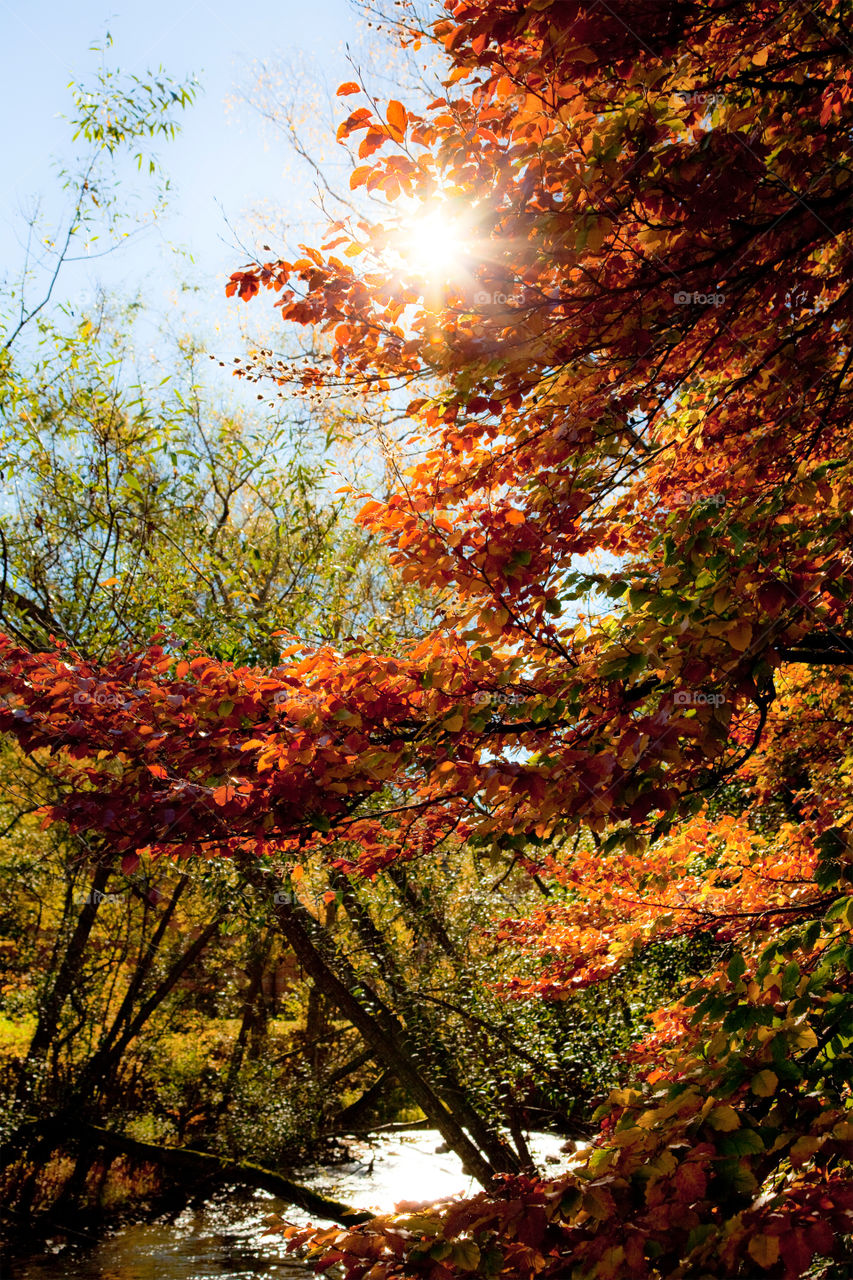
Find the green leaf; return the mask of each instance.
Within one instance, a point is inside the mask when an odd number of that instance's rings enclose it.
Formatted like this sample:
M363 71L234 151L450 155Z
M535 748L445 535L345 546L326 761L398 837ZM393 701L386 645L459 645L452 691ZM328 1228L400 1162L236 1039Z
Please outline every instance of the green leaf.
M565 1217L571 1217L576 1211L580 1205L582 1200L582 1192L577 1188L571 1188L564 1193L560 1203L560 1213Z
M727 1159L720 1162L718 1168L721 1179L729 1183L736 1192L742 1195L754 1195L757 1189L757 1180L749 1168L735 1159Z
M779 1081L777 1075L772 1071L765 1069L758 1072L753 1078L751 1082L751 1090L757 1097L768 1097L772 1096L778 1086Z
M732 1132L723 1134L718 1143L719 1149L724 1155L737 1157L764 1152L764 1145L760 1137L754 1130L742 1128Z
M786 967L783 974L782 991L781 990L782 997L787 999L791 998L794 994L800 978L800 971L799 966L795 961L791 961Z
M450 1255L450 1261L462 1270L470 1271L476 1269L480 1261L480 1248L474 1240L466 1239L453 1244Z
M687 1251L688 1253L700 1245L704 1244L707 1240L714 1232L716 1228L711 1224L701 1224L691 1229L688 1236L687 1243Z

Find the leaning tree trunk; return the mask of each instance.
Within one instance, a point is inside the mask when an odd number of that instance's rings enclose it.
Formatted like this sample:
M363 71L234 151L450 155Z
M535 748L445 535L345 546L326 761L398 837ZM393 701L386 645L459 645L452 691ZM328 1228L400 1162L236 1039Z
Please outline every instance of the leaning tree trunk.
M97 865L93 874L89 897L80 912L54 980L40 1004L37 1024L26 1056L21 1066L16 1095L16 1103L24 1108L33 1095L34 1076L42 1065L57 1034L62 1011L78 977L85 949L93 927L102 895L111 871L106 865Z
M444 1102L456 1111L462 1123L483 1152L496 1172L514 1173L520 1170L521 1164L498 1131L472 1105L458 1077L455 1066L439 1034L430 1012L408 987L396 959L366 907L360 902L351 885L341 873L331 878L332 885L341 892L345 908L364 946L383 974L416 1050L434 1064L437 1078L434 1086Z
M496 1171L468 1135L456 1109L449 1100L445 1103L414 1062L406 1047L406 1033L396 1017L338 953L331 939L304 908L290 901L275 903L275 920L306 973L356 1029L381 1062L393 1073L440 1132L450 1148L457 1153L466 1169L484 1186L492 1185ZM270 901L282 886L273 874L248 855L242 855L239 861L240 870L248 882Z

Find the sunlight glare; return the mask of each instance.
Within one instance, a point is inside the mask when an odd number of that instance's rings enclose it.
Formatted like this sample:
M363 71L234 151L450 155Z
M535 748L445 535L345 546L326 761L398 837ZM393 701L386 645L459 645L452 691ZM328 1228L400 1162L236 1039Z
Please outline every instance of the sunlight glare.
M437 283L457 278L464 273L468 256L462 227L460 221L442 208L436 207L416 214L408 222L398 241L398 251L405 265L424 278Z

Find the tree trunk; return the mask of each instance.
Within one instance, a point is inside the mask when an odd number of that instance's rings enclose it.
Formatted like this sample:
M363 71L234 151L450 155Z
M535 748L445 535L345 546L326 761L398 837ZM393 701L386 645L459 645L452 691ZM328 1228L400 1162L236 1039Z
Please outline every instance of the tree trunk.
M474 1108L458 1078L455 1066L436 1028L430 1012L408 988L394 956L369 913L357 897L349 881L341 874L332 875L331 883L341 894L345 908L363 944L382 972L416 1050L433 1063L437 1078L433 1085L445 1103L453 1110L487 1158L495 1172L512 1173L520 1171L521 1163L509 1145L490 1123Z
M162 1002L183 975L199 957L221 926L223 917L218 916L209 924L172 966L150 996L144 1001L118 1038L107 1048L99 1048L84 1069L74 1093L78 1101L83 1101L91 1093L99 1090L105 1078L109 1075L114 1079L116 1069L129 1043L138 1035L153 1012Z
M413 1098L439 1130L447 1143L460 1157L465 1168L486 1188L492 1184L495 1171L470 1139L456 1116L449 1111L415 1065L405 1048L406 1035L403 1028L375 993L361 980L337 952L328 936L316 940L312 936L320 927L303 907L289 902L275 904L275 917L282 932L308 975L360 1033L365 1042L408 1090ZM280 886L272 874L252 858L243 854L238 863L247 881L269 900ZM356 989L366 994L355 996ZM323 952L332 955L328 961Z
M153 965L157 952L180 899L189 881L189 877L184 874L179 881L167 905L163 911L155 929L136 968L111 1026L99 1045L95 1055L106 1059L122 1028L130 1019L134 1003Z
M450 958L458 959L458 953L443 923L424 900L410 879L404 866L398 865L387 868L387 874L399 893L403 903L408 909L408 913L432 936L439 946Z
M57 1032L62 1010L79 974L84 952L93 927L102 895L111 871L106 865L97 865L94 871L88 900L82 908L52 986L41 1002L36 1028L25 1059L21 1066L16 1094L16 1104L24 1107L32 1098L34 1082L33 1076L45 1059Z

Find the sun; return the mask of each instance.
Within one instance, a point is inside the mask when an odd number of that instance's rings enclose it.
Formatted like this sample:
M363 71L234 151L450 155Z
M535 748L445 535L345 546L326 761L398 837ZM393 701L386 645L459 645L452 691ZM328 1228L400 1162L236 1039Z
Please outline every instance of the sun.
M460 279L470 269L471 247L468 241L463 219L445 206L436 204L430 207L417 209L406 217L394 239L394 250L403 267L434 285Z

